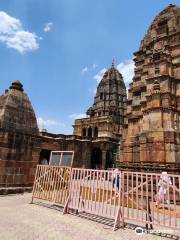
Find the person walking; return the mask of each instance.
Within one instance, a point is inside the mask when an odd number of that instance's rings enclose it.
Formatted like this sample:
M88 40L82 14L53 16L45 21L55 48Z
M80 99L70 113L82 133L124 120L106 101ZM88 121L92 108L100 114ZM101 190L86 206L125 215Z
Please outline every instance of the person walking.
M113 189L114 187L116 191L118 191L120 187L121 182L120 184L121 173L118 168L115 168L112 176L113 178Z

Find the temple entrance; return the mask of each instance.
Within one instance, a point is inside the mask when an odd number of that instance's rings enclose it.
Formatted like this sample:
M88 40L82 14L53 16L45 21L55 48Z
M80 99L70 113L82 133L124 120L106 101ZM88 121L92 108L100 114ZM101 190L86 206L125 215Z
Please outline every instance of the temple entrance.
M113 160L113 155L112 151L107 151L106 156L106 160L105 169L112 168L114 167Z
M94 169L102 169L102 152L100 148L95 148L92 150L91 157L91 168Z
M42 149L40 153L39 162L40 165L42 160L42 159L46 159L48 162L49 163L51 151L52 150Z

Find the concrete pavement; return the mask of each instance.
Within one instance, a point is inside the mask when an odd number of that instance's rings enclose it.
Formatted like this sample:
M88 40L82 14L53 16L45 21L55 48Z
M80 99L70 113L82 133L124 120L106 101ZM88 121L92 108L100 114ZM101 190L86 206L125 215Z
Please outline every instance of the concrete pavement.
M0 240L80 240L78 239L87 240L122 240L120 239L132 240L147 239L145 240L167 239L167 238L160 236L148 234L137 235L134 230L126 228L124 229L119 229L113 233L112 227L95 221L91 221L82 216L83 217L79 217L71 214L63 215L61 209L59 210L46 207L35 204L29 204L31 197L31 193L26 193L22 195L0 196ZM171 235L171 239L179 239L172 236L174 230L170 230Z

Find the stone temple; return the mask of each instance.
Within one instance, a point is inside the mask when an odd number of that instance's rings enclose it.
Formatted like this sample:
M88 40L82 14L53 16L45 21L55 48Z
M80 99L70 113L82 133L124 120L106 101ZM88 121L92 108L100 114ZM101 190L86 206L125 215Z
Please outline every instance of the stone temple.
M33 182L36 167L42 158L49 159L51 151L55 151L62 150L75 152L73 166L76 167L106 169L112 167L115 163L115 158L113 154L118 151L122 137L123 126L126 121L126 88L122 76L112 62L112 67L106 71L98 87L93 106L87 110L87 118L75 120L73 135L53 134L45 132L39 132L34 111L21 83L18 81L13 82L9 89L0 97L0 186L31 186Z
M112 62L112 66L105 72L98 86L94 101L87 111L87 118L74 120L74 131L72 135L54 134L45 131L39 132L35 113L21 82L15 81L0 97L0 187L19 186L32 186L36 167L43 157L49 159L51 151L55 151L62 150L75 151L73 167L105 169L113 167L115 163L119 162L122 169L128 166L134 167L138 163L145 164L151 162L151 167L154 163L161 164L163 163L166 169L167 163L180 164L180 8L174 5L169 5L156 17L150 26L144 38L141 42L139 50L134 54L135 70L133 80L128 91L128 98L126 95L126 87L121 74L116 68L114 61Z
M121 156L121 161L140 162L180 162L180 8L173 5L169 5L156 17L150 26L144 38L141 42L139 50L134 53L135 73L128 93L127 112L128 125L126 130L124 128L124 140L121 146L122 155Z

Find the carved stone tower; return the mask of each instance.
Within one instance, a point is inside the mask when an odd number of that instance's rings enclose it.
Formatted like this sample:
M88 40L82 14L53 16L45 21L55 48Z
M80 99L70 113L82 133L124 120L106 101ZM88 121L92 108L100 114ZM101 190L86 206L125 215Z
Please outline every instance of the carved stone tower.
M23 86L18 80L12 83L9 89L4 92L0 97L0 171L0 186L6 186L4 187L13 186L32 186L34 178L36 166L39 160L40 145L38 141L39 132L38 128L35 114L29 99L27 95L23 90Z
M112 66L105 73L97 88L96 96L95 96L93 105L87 111L88 118L77 120L75 121L74 130L74 134L84 137L96 138L99 137L107 137L114 138L120 140L122 133L122 128L126 121L126 88L121 73L115 68L113 59Z
M105 73L97 88L96 96L95 96L93 105L87 111L88 118L79 119L75 120L74 129L74 135L80 136L85 141L91 141L91 163L89 166L92 168L106 168L111 167L115 164L115 159L113 159L114 154L116 154L118 150L122 135L122 129L126 121L126 88L122 76L119 72L115 67L113 61L111 67Z
M128 126L127 131L124 131L124 142L121 148L123 154L121 157L121 161L142 162L180 162L180 9L174 5L169 5L153 21L140 45L139 51L135 53L135 75L129 89L127 107Z
M19 131L25 133L34 134L38 134L39 130L38 129L36 117L33 109L29 99L23 89L23 85L18 80L14 82L13 82L9 89L5 91L5 93L1 96L0 97L0 128L3 128L4 130L13 131Z
M93 106L88 109L87 113L90 117L109 116L113 118L113 121L121 125L126 122L125 118L126 114L126 89L122 76L119 72L114 66L114 61L113 59L112 66L108 71L106 71L102 79L97 88L96 96L95 97Z

